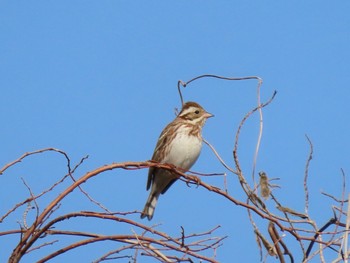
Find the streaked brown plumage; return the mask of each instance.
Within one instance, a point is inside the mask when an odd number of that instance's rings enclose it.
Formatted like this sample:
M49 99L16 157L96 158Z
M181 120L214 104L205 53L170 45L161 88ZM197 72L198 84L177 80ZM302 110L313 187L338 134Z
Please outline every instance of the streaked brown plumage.
M152 157L152 160L162 163L167 163L172 164L186 171L194 164L200 154L202 143L202 137L201 132L207 118L214 116L206 111L197 103L193 102L188 102L183 105L182 110L175 119L164 128L159 138ZM158 168L151 167L148 174L147 189L151 188L149 196L144 209L141 215L141 218L147 217L150 221L152 219L157 201L160 194L164 194L176 180L177 176L168 171Z

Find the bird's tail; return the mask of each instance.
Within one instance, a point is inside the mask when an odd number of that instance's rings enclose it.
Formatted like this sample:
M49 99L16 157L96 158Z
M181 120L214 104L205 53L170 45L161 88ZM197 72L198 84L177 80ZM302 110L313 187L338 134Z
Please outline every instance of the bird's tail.
M146 216L150 221L153 217L154 211L156 206L159 194L157 195L151 192L146 203L142 213L141 214L141 219L145 218Z

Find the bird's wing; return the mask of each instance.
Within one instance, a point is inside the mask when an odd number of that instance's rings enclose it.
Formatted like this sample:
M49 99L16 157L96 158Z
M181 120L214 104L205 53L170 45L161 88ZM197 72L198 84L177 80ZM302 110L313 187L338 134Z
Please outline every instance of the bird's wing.
M162 191L161 194L164 194L172 185L177 179L174 179L170 181Z
M172 125L170 124L172 123L168 124L162 132L158 139L152 158L153 161L160 162L162 161L161 150L167 143L169 138L168 139L167 133L169 125ZM150 167L148 173L147 188L146 188L148 191L154 179L155 174L158 169L154 167Z

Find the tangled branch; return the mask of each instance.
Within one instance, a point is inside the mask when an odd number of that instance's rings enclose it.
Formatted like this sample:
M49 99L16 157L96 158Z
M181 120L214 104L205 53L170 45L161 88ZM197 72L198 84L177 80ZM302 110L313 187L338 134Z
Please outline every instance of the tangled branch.
M311 216L309 203L309 170L313 154L313 145L309 137L307 137L310 148L310 152L306 161L304 177L304 211L300 212L285 205L274 192L274 188L282 186L272 184L267 172L259 172L259 179L255 178L256 163L262 137L263 125L262 109L272 102L275 97L275 91L267 102L261 102L260 98L261 78L253 76L240 78L230 78L213 75L201 75L186 82L178 81L178 87L181 103L183 103L180 85L184 87L196 80L207 77L228 80L244 80L253 79L258 80L257 93L257 105L242 118L234 137L233 158L232 167L220 155L213 145L204 140L213 152L222 166L228 173L201 174L193 172L184 173L184 171L170 164L149 161L113 163L99 167L82 175L77 175L78 169L89 156L84 157L73 167L67 152L54 148L47 148L25 153L17 159L4 165L0 170L0 175L4 176L15 166L31 156L52 152L57 153L66 159L67 173L39 194L34 193L28 183L22 179L23 183L28 191L28 197L14 205L7 211L1 211L0 223L16 219L19 224L19 228L4 229L0 231L0 237L5 238L16 234L20 239L9 257L9 262L17 263L26 255L36 250L45 251L46 247L51 246L50 253L42 257L36 262L46 262L76 248L103 242L113 242L117 248L101 254L94 262L99 262L115 259L127 258L135 263L139 257L151 257L161 262L191 262L195 259L205 262L217 262L216 253L226 237L214 236L218 226L202 233L186 234L187 230L181 226L177 235L172 236L158 230L156 226L148 226L131 219L141 211L113 212L100 202L95 199L83 188L83 184L97 176L103 176L107 171L134 170L146 169L153 167L164 169L177 176L179 180L189 185L194 184L208 191L208 194L214 194L233 205L246 211L263 261L269 256L276 257L281 262L294 262L296 252L289 248L293 239L299 246L299 256L305 263L318 255L321 262L325 262L324 255L325 251L336 251L337 261L349 259L348 239L350 222L350 206L347 197L345 182L345 174L342 169L343 182L341 198L325 193L321 193L335 202L329 220L322 224ZM252 180L247 180L239 161L239 147L240 135L245 122L255 113L259 113L259 131L254 154L252 173ZM99 225L107 222L129 226L129 231L112 235L98 233L94 228L89 232L63 228L61 223L76 221L83 222L89 219L95 220ZM68 198L75 189L98 210L61 213L62 201ZM240 199L230 194L226 182L227 174L237 177L245 198ZM224 187L207 183L206 176L223 176ZM77 239L64 247L55 247L59 241L72 236ZM23 212L22 220L18 220L15 214L21 208ZM35 209L34 219L28 220L28 214ZM45 206L39 201L45 199ZM70 180L68 186L62 185Z

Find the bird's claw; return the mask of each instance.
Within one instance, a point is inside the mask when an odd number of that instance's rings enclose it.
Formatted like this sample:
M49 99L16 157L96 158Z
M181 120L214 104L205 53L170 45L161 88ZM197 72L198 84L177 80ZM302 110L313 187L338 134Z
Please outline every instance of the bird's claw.
M197 189L201 183L201 181L199 177L195 176L190 176L189 181L186 182L186 183L190 188L190 184L196 184Z

